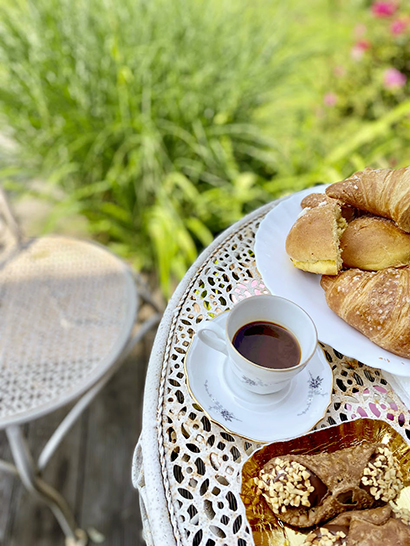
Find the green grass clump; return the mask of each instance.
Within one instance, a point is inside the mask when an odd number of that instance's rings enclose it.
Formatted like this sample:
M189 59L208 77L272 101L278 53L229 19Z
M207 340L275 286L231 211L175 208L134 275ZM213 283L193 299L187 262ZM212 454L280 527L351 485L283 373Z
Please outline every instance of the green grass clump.
M275 174L279 151L273 139L264 136L254 115L276 95L288 94L286 85L307 53L306 49L296 48L286 20L290 12L283 2L208 0L34 0L22 1L0 11L0 130L18 144L13 157L8 156L6 175L27 189L27 181L34 177L41 177L64 190L67 199L55 203L54 218L73 211L86 215L94 236L131 260L139 268L158 268L163 291L169 293L171 278L180 278L196 256L198 249L210 242L215 234L270 197L261 182Z

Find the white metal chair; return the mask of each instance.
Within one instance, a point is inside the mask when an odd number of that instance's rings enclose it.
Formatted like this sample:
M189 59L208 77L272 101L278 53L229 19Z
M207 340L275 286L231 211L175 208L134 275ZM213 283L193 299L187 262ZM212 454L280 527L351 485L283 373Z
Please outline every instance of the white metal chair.
M0 428L6 431L14 462L0 461L0 469L18 475L28 490L50 506L65 533L67 546L87 544L87 534L76 526L72 513L63 497L42 479L42 473L64 436L82 412L108 381L134 346L150 329L158 324L161 316L160 310L141 281L123 261L98 244L61 236L50 236L25 240L11 211L5 195L0 192ZM31 421L73 401L77 401L45 445L36 463L33 459L21 429L22 424ZM140 302L148 303L155 311L146 322L137 321Z

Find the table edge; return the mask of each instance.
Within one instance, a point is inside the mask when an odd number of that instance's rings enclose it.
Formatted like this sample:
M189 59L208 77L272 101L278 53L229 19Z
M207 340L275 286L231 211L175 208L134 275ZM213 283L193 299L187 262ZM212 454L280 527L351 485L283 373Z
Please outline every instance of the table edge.
M162 479L162 471L159 450L158 431L159 419L157 403L161 385L163 371L163 360L168 340L168 336L173 320L182 297L199 268L212 253L231 235L240 227L267 213L280 202L290 197L290 194L268 203L249 213L229 227L216 237L212 243L205 249L201 253L190 267L178 285L165 310L154 341L148 365L144 391L141 445L144 467L144 479L148 504L151 513L155 513L161 520L161 525L150 527L154 543L159 545L166 544L170 536L175 537L175 544L179 544L174 532L168 507L165 488ZM151 455L147 464L147 454ZM151 457L154 452L156 457Z

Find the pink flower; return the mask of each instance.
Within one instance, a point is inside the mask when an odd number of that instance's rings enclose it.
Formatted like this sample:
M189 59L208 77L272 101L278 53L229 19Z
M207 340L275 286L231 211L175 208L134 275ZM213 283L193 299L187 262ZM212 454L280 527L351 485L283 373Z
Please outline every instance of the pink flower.
M371 45L369 41L367 40L360 40L354 45L357 47L363 50L364 51L370 48Z
M402 88L406 83L407 79L406 75L401 72L395 68L389 68L385 70L383 79L385 87L389 89L393 89Z
M368 40L359 40L359 41L355 43L355 44L351 50L351 55L354 60L360 60L363 56L365 51L370 48L371 44Z
M338 99L336 94L329 92L324 95L324 100L323 98L324 105L330 107L335 106L335 103L336 105Z
M398 7L396 3L390 0L382 0L378 1L375 1L372 5L371 9L374 16L379 18L383 18L392 16L396 11Z
M402 34L406 30L408 23L408 21L404 19L397 19L391 23L390 28L391 34L396 35Z

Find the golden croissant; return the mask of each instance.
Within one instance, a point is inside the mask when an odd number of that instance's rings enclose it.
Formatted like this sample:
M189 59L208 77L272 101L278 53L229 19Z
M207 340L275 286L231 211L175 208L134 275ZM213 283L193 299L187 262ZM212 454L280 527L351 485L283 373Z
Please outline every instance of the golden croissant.
M326 189L326 195L339 200L344 203L379 216L387 217L396 222L398 226L406 232L410 232L410 167L395 170L391 169L377 169L367 168L362 171L354 173L351 177L333 184Z
M395 354L410 359L410 266L400 268L389 268L378 271L363 271L359 269L348 269L335 276L323 276L320 283L325 292L326 301L330 309L350 325L381 347Z

